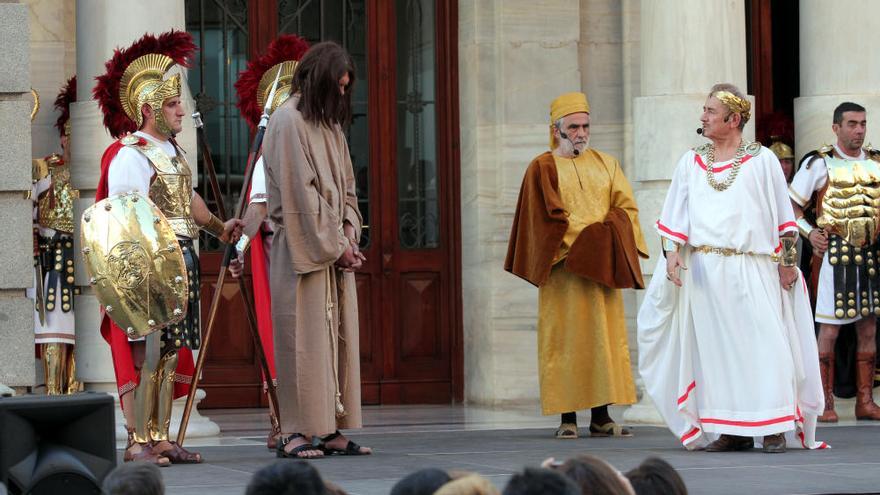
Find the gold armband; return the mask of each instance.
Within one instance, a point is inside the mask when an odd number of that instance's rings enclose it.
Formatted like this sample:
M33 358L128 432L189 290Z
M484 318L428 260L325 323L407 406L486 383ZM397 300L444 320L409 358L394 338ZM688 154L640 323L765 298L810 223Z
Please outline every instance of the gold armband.
M681 248L681 245L675 242L668 238L661 236L661 243L663 251L668 252L679 252Z
M780 254L782 266L791 267L796 266L797 260L796 238L792 237L782 237L781 240L782 246L782 250Z
M809 223L809 222L805 217L801 216L796 221L800 235L806 239L810 239L809 238L810 233L815 227Z
M225 231L225 226L223 222L216 216L212 214L211 218L208 223L203 226L202 225L202 229L208 232L218 239L222 236Z

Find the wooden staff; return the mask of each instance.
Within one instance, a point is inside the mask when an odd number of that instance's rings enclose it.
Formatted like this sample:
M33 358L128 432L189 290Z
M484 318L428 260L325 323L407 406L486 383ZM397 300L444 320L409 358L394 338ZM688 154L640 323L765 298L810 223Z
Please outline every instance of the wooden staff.
M230 243L226 246L212 299L206 329L202 338L202 343L186 402L177 438L178 445L183 444L201 372L203 368L218 309L223 286L228 268L236 250L234 243ZM239 287L245 302L249 324L266 381L270 408L270 419L273 431L280 432L280 425L277 414L277 398L276 391L259 334L250 295L242 278L239 278ZM270 106L277 88L280 72L279 70L264 109L248 158L242 189L234 218L241 219L246 208L247 194L250 188L255 163L262 145L262 141L269 118ZM209 149L207 153L203 153L207 170L221 219L226 216ZM199 117L196 126L201 142L207 147L203 126Z

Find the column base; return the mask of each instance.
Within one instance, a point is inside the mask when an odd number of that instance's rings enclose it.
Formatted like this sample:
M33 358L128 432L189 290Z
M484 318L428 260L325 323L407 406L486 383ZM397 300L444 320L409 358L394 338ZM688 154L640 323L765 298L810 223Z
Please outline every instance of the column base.
M0 384L0 397L9 397L14 396L16 395L15 390L3 384Z
M207 395L203 389L197 389L187 429L186 439L220 437L220 427L208 418L200 414L197 407L200 402ZM127 440L127 433L124 419L117 394L110 394L114 396L115 412L115 430L117 443L125 444ZM174 400L172 408L172 420L169 432L172 440L176 439L186 401L186 396Z

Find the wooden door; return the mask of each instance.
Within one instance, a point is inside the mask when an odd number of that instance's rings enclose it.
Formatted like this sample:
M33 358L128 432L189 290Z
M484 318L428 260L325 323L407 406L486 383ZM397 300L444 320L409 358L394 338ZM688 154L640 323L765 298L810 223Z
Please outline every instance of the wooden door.
M436 2L429 0L372 1L370 13L377 20L375 32L370 33L370 53L376 62L370 66L372 80L381 82L370 87L378 118L372 141L378 143L378 166L374 168L381 212L372 219L371 233L374 237L370 255L375 262L371 272L372 289L380 288L382 296L374 308L380 309L378 332L362 336L362 343L371 345L363 361L371 365L363 380L365 400L387 404L410 403L441 403L461 399L461 343L459 233L457 78L456 1Z
M357 66L353 124L347 132L355 173L360 207L365 223L361 244L368 261L356 276L359 306L362 390L364 404L440 403L463 399L461 335L457 65L456 0L255 0L241 10L245 2L212 0L226 7L212 14L228 31L231 25L247 29L245 48L257 54L278 34L295 33L314 43L326 39L338 41L351 53ZM260 377L245 319L236 317L242 309L233 285L228 286L209 353L202 385L208 392L204 407L248 407L266 404L259 387ZM243 167L215 155L221 182L227 189L227 210L233 203ZM210 301L220 257L209 253L203 257L202 301ZM215 150L231 144L222 131L211 144ZM228 132L236 124L218 117ZM186 1L189 10L206 1ZM224 36L223 51L235 46ZM219 153L234 154L225 148Z

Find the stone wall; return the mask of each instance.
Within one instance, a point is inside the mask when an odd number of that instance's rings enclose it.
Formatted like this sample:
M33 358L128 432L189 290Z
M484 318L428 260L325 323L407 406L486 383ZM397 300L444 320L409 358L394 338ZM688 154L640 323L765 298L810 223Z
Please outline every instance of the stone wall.
M34 382L33 339L34 320L32 303L25 297L25 289L33 285L33 264L31 241L31 209L24 193L30 189L31 159L30 114L32 106L30 94L30 65L28 11L26 6L18 3L0 3L0 68L0 170L0 242L0 250L3 254L3 268L0 272L0 342L0 383L19 388L32 386Z
M31 151L33 157L43 157L53 152L61 153L58 130L54 126L60 113L53 107L55 98L67 80L75 74L76 62L75 0L27 0L21 3L27 6L30 34L30 52L31 62L30 71L31 85L39 93L41 100L41 109L32 125L31 136Z
M559 94L571 91L586 91L591 105L591 145L619 157L627 173L631 171L632 93L638 86L638 4L631 1L602 0L498 1L459 2L459 19L462 197L462 237L466 399L472 403L495 404L538 401L536 339L537 289L502 270L509 232L524 170L533 158L547 149L549 103ZM626 293L629 321L635 310L635 295Z

